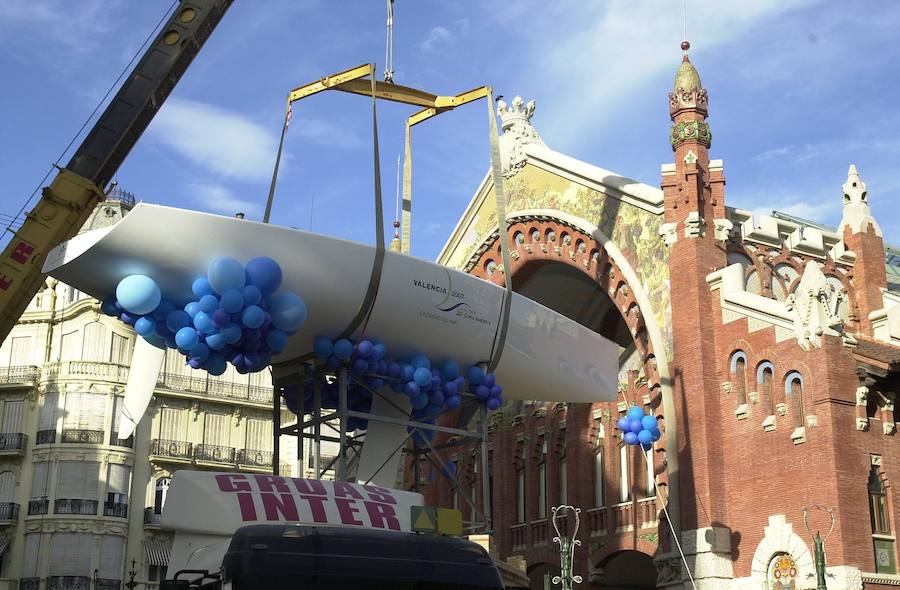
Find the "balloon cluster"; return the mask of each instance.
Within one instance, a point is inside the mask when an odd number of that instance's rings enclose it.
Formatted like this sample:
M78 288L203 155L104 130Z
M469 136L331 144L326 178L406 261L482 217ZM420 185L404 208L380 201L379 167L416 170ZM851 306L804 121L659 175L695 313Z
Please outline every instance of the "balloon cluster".
M290 336L304 324L307 314L305 303L296 293L286 291L276 292L282 281L282 270L276 261L267 257L252 258L245 266L233 258L219 256L210 262L206 276L193 280L192 289L194 299L182 305L163 297L159 285L146 275L130 275L119 281L114 297L107 298L102 305L103 312L133 326L136 332L148 342L156 347L177 349L186 356L188 365L195 369L203 369L214 375L224 374L228 362L241 374L259 371L268 366L272 357L283 351Z
M366 339L355 342L348 339L333 340L321 337L314 341L314 354L333 371L345 366L356 379L348 384L348 407L352 410L368 412L371 408L372 390L377 391L388 384L395 392L408 395L412 407L410 418L433 425L442 410L453 410L461 406L461 393L469 390L490 412L503 405L502 390L493 373L486 373L478 366L469 367L464 376L459 364L451 359L438 365L422 354L403 360L389 358L385 344ZM332 409L337 407L339 392L333 378L326 377L320 384L322 397L321 402L323 408ZM287 387L284 394L288 407L296 413L299 391ZM304 408L311 408L313 385L310 380L304 384ZM365 429L367 420L350 419L348 429ZM420 431L410 429L414 443L424 444ZM423 435L429 439L433 436L433 431L428 431ZM366 386L357 386L355 381L363 382Z
M624 442L629 445L635 445L640 444L643 450L650 450L652 447L652 443L660 439L661 435L658 427L657 418L652 415L645 415L643 410L637 406L631 406L623 417L618 420L617 425L618 429L624 433Z

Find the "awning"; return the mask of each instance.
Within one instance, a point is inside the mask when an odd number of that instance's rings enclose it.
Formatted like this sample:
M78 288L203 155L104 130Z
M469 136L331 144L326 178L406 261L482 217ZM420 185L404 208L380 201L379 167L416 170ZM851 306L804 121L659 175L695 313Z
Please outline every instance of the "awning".
M6 550L8 547L10 541L10 537L3 533L0 537L0 556L4 555Z
M155 539L147 539L145 542L146 560L148 565L163 566L167 566L169 562L169 558L171 545L169 540Z

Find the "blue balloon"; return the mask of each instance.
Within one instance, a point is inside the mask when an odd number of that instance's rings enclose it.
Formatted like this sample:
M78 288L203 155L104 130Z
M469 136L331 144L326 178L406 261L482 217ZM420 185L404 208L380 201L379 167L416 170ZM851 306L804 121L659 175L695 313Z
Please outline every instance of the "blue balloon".
M640 420L629 420L629 431L636 434L642 430L643 426Z
M239 261L229 257L217 257L211 261L208 267L207 276L210 286L214 292L221 294L230 289L235 289L239 290L243 288L245 284L245 272Z
M638 435L633 432L627 432L624 436L624 442L629 445L634 445L638 443Z
M365 373L368 368L368 363L365 359L361 358L356 358L353 364L353 370L358 373Z
M282 292L271 297L268 310L271 315L271 322L277 328L288 332L292 332L298 330L306 320L307 314L307 309L304 301L296 294L289 292Z
M461 375L454 380L457 386L458 391L463 391L466 385L466 380L464 376Z
M133 326L136 321L139 317L139 316L131 314L127 312L122 312L118 315L120 320L128 325Z
M250 283L258 288L264 297L270 295L276 291L282 282L282 269L276 261L268 257L256 257L247 262L246 269L246 275Z
M401 368L399 363L393 361L388 363L386 373L389 377L395 379L399 377L401 372Z
M262 299L262 294L259 288L254 285L246 285L241 291L244 302L247 305L258 305Z
M166 346L171 349L175 349L177 348L177 344L175 340L175 335L174 334L164 338Z
M501 397L503 391L501 386L496 384L490 387L490 396L493 398L497 398Z
M648 451L652 449L652 443L648 443L644 444L642 442L641 446L644 451Z
M334 355L341 360L347 360L352 356L354 348L352 343L348 339L344 338L335 342L333 347Z
M483 384L489 387L493 387L496 383L495 379L495 375L492 373L485 373L483 380Z
M330 355L326 360L326 366L334 370L339 368L342 363L341 359L334 355Z
M208 347L213 350L222 350L226 345L226 339L223 333L221 332L212 334L206 337L205 342Z
M631 406L628 410L626 415L631 422L635 420L639 421L645 416L643 409L638 406Z
M166 327L172 332L176 332L180 329L188 326L192 324L192 317L187 312L180 310L173 310L167 315L165 323Z
M196 330L202 334L207 335L216 331L215 325L211 317L207 313L200 311L193 317L193 325Z
M193 369L200 369L202 365L202 361L198 360L200 359L189 358L185 363Z
M476 396L481 400L487 400L490 396L490 388L485 385L480 385L476 387L475 392Z
M334 351L334 346L331 340L323 337L315 338L313 351L317 357L325 359L332 355Z
M155 335L164 340L167 337L175 334L167 326L165 322L156 322L155 327Z
M244 326L251 329L260 327L263 323L265 319L265 312L258 306L253 305L245 308L241 314L241 321Z
M626 432L630 431L630 423L629 419L625 415L617 420L617 428L621 431Z
M439 389L433 389L430 394L429 398L431 403L439 405L444 403L446 398L444 393Z
M477 386L481 384L483 380L484 374L483 370L479 366L471 366L467 371L467 380L471 386Z
M219 376L223 374L227 368L225 360L221 356L215 355L209 356L208 367L208 373L215 376Z
M487 400L485 405L489 411L495 411L500 407L502 403L501 398L496 397L492 397Z
M192 318L200 311L200 307L198 302L194 301L195 302L190 302L184 306L184 311Z
M415 381L410 381L405 384L403 391L406 395L412 398L419 396L421 392L419 387Z
M248 328L243 331L243 334L245 341L252 342L260 342L262 337L262 333L260 329L252 328Z
M364 358L368 358L372 353L373 349L373 345L371 341L367 340L363 340L358 343L357 348L357 353L360 357Z
M212 294L213 290L208 280L204 277L201 277L194 280L192 284L192 291L196 298L198 299L208 294Z
M129 313L138 315L151 314L161 302L161 292L159 287L153 279L144 275L135 274L125 277L118 284L116 291L116 298L119 304Z
M378 343L374 343L373 348L372 355L375 359L380 361L383 360L386 355L387 350L385 345L379 342Z
M661 433L658 429L654 429L650 431L651 433L651 441L654 442L658 441L661 437Z
M244 298L241 291L234 289L228 289L222 295L220 301L221 308L226 312L230 314L236 313L242 309L244 305Z
M201 361L205 360L209 357L210 353L210 349L207 344L202 342L198 342L195 346L190 349L190 353L191 357Z
M140 335L146 337L151 335L155 333L155 322L148 317L140 317L135 321L134 326L136 332Z
M242 331L239 325L232 323L219 330L224 339L227 344L235 344L242 339Z
M175 335L175 341L179 348L189 350L195 346L199 341L199 334L194 328L188 327L183 327Z
M214 325L218 328L222 328L229 324L231 320L231 316L228 312L221 308L216 308L211 315Z
M287 344L289 336L285 332L278 330L271 330L266 337L266 342L271 350L275 353L283 351Z
M144 340L153 346L163 350L165 350L166 346L164 339L155 334L151 334L150 336L143 336Z
M412 381L415 371L415 367L409 364L403 363L400 366L401 371L400 374L400 378L404 381Z
M119 312L118 308L116 306L116 302L115 297L108 297L102 302L101 307L101 311L106 315L112 317L118 316Z
M416 355L410 360L410 364L416 369L423 368L427 368L430 372L431 366L430 360L426 356L422 355Z
M653 416L645 416L641 418L641 422L644 430L651 431L657 427L657 419Z
M446 407L450 410L454 410L454 409L458 408L461 402L461 398L457 395L451 395L446 398L445 403Z
M161 321L165 321L169 313L170 313L175 309L175 305L170 301L166 299L162 299L160 303L156 308L152 315L154 320Z
M415 383L421 387L425 387L425 386L430 384L432 379L432 375L430 370L424 367L420 367L415 370L413 376Z
M445 381L451 381L457 378L460 374L460 368L459 364L452 360L447 360L449 361L444 362L440 370L442 376Z
M639 442L643 445L651 443L652 439L651 431L646 430L642 430L637 434Z
M429 400L428 395L424 393L420 393L420 394L412 398L411 401L412 407L417 409L421 409L425 408L428 404Z
M458 388L456 382L452 380L448 380L444 385L444 389L449 396L456 395L458 391Z
M198 302L199 310L211 315L220 305L219 298L211 293L206 295L202 296Z

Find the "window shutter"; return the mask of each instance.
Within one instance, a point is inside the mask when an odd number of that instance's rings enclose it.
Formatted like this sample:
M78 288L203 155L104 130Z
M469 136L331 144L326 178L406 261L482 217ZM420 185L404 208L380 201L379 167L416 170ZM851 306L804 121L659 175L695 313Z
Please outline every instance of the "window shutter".
M4 406L2 426L2 433L17 433L21 432L21 425L24 402L23 400L18 400L14 401L6 401Z
M5 471L0 474L0 502L5 503L10 503L15 501L15 475L10 471Z
M49 575L54 576L91 576L90 566L91 562L91 552L93 545L93 534L79 533L54 533L51 538L50 555L50 568Z
M48 485L49 463L45 461L34 463L33 468L32 486L31 493L31 498L39 498L48 496Z
M121 415L120 417L122 405L124 401L124 396L114 395L112 413L112 432L117 433L119 432L120 427Z
M63 461L59 461L59 467L57 489L57 498L95 500L97 496L99 462Z
M56 426L59 401L59 393L49 393L44 395L39 418L39 430L55 430Z
M247 429L246 444L245 448L249 450L262 451L272 451L273 441L272 421L252 418L246 421Z
M14 366L30 365L32 357L31 336L24 336L22 337L13 337L11 343L11 353L9 365Z
M98 322L87 324L84 330L83 351L82 360L99 361L105 360L103 354L105 334L105 329L103 325Z
M76 330L62 335L61 342L61 361L70 361L79 360L81 355L80 344L80 333Z
M23 573L23 577L37 577L37 572L38 562L40 551L40 533L30 533L25 535L24 568Z
M160 427L160 439L176 441L184 438L179 435L182 415L182 410L175 408L163 408L161 412Z
M122 576L122 572L124 557L125 538L113 535L104 535L101 540L100 557L98 576L100 578L121 580Z
M107 489L107 493L121 494L126 496L128 495L130 475L130 466L121 464L115 464L111 463L108 468Z
M110 362L115 364L124 365L128 365L130 360L130 341L128 337L119 334L113 333L111 340L111 345Z
M103 431L105 426L106 404L106 395L86 392L70 392L66 394L64 420L63 429L70 429Z
M229 438L228 421L228 416L223 414L216 414L207 412L205 416L203 440L204 444L220 446L227 446Z
M82 392L67 392L64 401L65 405L63 415L63 429L78 429L80 421L80 409L82 405L81 400Z

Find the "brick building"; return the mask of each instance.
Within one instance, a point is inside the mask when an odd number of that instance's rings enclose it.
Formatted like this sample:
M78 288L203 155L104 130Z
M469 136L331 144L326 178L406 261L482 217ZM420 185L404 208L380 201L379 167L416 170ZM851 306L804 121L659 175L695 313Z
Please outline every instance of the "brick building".
M547 588L560 560L553 546L549 507L566 503L582 508L576 568L590 588L691 587L670 530L676 529L697 588L816 588L811 530L830 531L829 507L836 521L826 541L828 590L900 586L896 565L897 499L892 483L900 478L894 410L900 364L900 284L895 282L894 257L868 207L866 185L853 165L833 204L844 209L840 228L829 228L784 215L759 216L727 206L723 160L710 159L707 93L687 54L688 44L669 99L674 162L661 165L661 188L649 186L549 149L531 125L534 103L500 103L501 137L512 261L509 270L501 267L492 179L487 174L438 260L502 285L507 273L515 289L602 333L620 345L620 402L589 405L510 403L494 417L486 467L468 450L449 450L447 458L456 462L460 484L484 507L479 474L488 473L495 545L501 557L525 558L533 588ZM624 445L614 423L632 403L656 413L664 435L648 454ZM439 475L423 485L435 504L460 506L467 515L469 508ZM582 358L559 358L560 364L585 362L590 352Z

